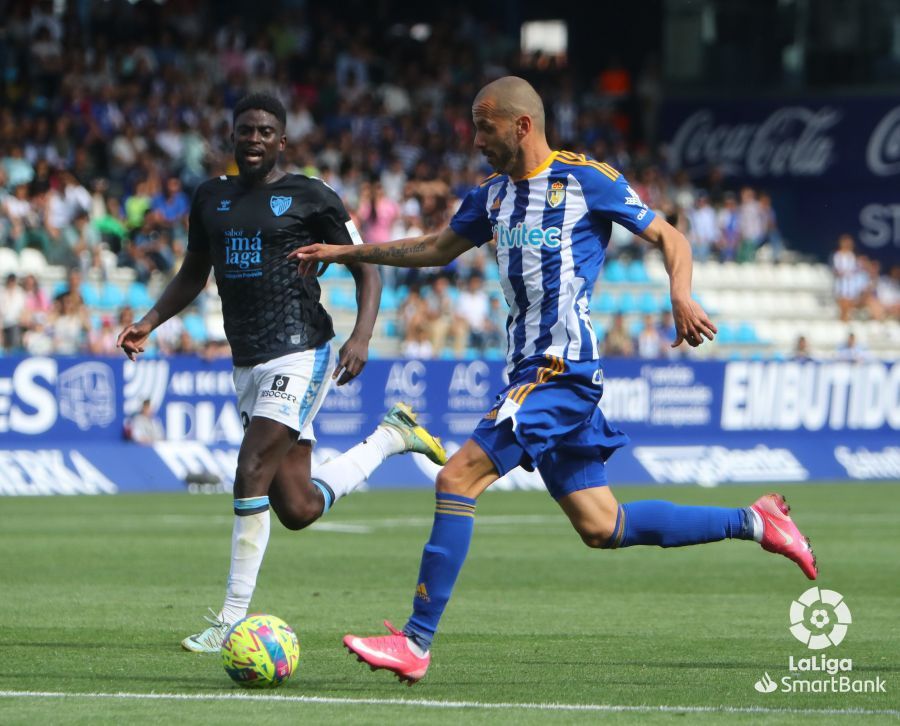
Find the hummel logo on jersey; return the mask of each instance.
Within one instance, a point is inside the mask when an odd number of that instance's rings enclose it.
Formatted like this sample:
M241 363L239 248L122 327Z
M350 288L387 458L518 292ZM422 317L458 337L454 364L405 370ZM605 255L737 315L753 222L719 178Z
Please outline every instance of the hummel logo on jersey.
M271 390L284 392L287 388L290 379L291 378L287 376L281 375L275 377L272 385Z
M292 203L292 196L277 196L273 195L270 199L270 207L275 216L281 216L289 209Z
M223 199L219 201L219 205L216 210L220 212L226 212L231 210L231 201L233 200L227 199Z
M430 597L428 594L426 587L424 583L419 583L416 588L415 594L415 598L423 600L425 602L430 602Z
M544 246L552 249L561 246L561 229L557 227L550 227L546 230L539 227L530 227L521 221L516 226L511 228L506 223L497 223L494 228L494 235L498 247L504 248L538 247Z
M646 207L642 201L637 193L630 185L626 185L627 191L629 196L625 197L624 204L628 205L642 207Z

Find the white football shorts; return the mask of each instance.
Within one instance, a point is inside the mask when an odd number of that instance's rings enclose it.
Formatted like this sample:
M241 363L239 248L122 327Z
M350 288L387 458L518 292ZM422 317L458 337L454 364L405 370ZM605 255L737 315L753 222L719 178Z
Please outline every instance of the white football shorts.
M329 390L336 359L329 342L318 348L286 355L254 366L234 368L233 377L242 422L245 431L252 417L259 416L274 420L299 432L298 440L316 441L313 426L313 421Z

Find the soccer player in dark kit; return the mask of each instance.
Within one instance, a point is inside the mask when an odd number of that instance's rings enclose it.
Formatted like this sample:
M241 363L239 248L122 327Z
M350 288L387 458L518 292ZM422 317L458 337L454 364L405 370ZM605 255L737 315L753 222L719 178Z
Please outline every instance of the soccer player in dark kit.
M358 311L355 327L335 358L330 342L334 334L331 318L319 302L320 288L315 276L299 276L287 253L314 242L343 245L363 243L338 195L319 179L283 172L276 163L285 146L286 111L278 99L268 94L253 94L239 101L233 112L233 143L239 176L210 179L198 187L191 205L188 246L183 265L150 311L120 334L118 343L132 361L142 352L151 331L192 302L205 286L212 267L222 302L225 331L232 350L235 386L245 432L239 454L234 486L234 518L230 567L224 603L206 630L183 639L182 647L193 652L218 652L229 626L246 615L269 537L271 508L285 527L294 530L305 528L329 510L336 500L357 488L390 455L410 451L420 452L439 465L447 460L440 442L416 423L415 415L403 404L394 405L370 437L312 472L311 453L315 438L312 424L333 379L340 386L360 374L366 362L381 293L380 277L374 267L349 263L357 288Z

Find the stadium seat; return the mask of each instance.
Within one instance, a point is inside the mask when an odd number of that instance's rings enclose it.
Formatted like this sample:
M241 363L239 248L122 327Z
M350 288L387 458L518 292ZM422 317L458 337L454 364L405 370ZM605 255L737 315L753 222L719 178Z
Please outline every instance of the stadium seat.
M392 287L384 287L382 290L380 305L380 309L383 311L393 311L397 309L399 303L396 292Z
M194 341L201 343L207 341L207 333L205 324L203 318L194 312L184 316L182 321L187 332Z
M730 323L724 322L717 326L718 330L717 341L723 345L729 345L735 343L736 339L736 332L733 326Z
M735 334L735 342L743 344L755 344L761 342L754 327L750 322L742 322L739 325Z
M150 308L153 304L153 300L149 293L146 285L140 282L135 281L129 285L127 295L127 304L133 308L136 312Z
M615 284L625 282L627 279L627 274L624 265L618 260L611 260L606 263L604 279L608 282Z
M597 312L603 314L611 314L615 313L617 309L617 305L615 297L610 292L602 291L596 300L594 307Z
M120 288L116 285L112 283L106 282L101 286L100 298L98 307L103 310L110 311L117 310L125 301L125 296Z
M661 309L660 301L655 294L648 292L644 292L640 297L638 304L640 312L644 314L657 314Z
M100 308L103 290L100 284L92 282L82 282L79 289L80 294L86 306L90 308ZM68 283L64 282L57 286L57 294L60 294L68 289Z
M25 246L19 253L19 272L24 275L31 274L40 275L48 265L44 254L39 250Z
M5 275L11 272L19 273L19 258L13 249L6 247L0 247L0 274Z
M646 269L642 260L634 260L628 265L627 272L627 281L634 283L647 283L651 281Z
M639 312L639 307L638 302L633 294L629 292L625 292L619 297L617 305L618 311L624 314L633 314Z

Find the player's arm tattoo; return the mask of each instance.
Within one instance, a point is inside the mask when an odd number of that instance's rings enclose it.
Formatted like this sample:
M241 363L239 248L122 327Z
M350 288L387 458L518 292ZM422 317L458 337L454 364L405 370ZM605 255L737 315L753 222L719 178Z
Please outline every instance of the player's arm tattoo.
M380 262L389 259L398 259L405 258L418 253L424 252L426 248L425 242L420 242L416 244L408 247L392 248L386 249L376 245L369 246L362 248L362 258L370 262Z

